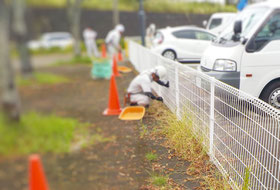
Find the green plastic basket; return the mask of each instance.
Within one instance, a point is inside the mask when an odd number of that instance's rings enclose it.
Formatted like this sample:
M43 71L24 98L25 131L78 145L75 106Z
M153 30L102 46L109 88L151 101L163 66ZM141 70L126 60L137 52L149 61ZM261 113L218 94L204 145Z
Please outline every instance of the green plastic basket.
M93 66L91 70L91 74L92 78L104 78L109 79L111 77L112 71L112 67L110 61L111 60L107 60L97 61L95 60L91 63L93 63Z

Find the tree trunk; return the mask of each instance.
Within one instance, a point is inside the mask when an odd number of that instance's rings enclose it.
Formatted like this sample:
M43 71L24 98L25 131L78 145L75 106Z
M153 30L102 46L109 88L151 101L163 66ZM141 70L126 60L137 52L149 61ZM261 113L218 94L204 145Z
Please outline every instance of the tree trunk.
M81 52L80 41L81 41L80 36L80 25L81 9L81 5L83 0L74 0L74 2L70 0L67 0L67 10L68 18L70 26L70 29L74 39L74 56L81 56Z
M5 48L0 48L0 82L1 102L4 113L7 117L8 118L12 120L19 120L20 118L20 104L18 94L14 80L14 75L13 71L12 66L10 63L10 54L9 49L10 51L9 43L10 45L9 38L9 21L10 23L9 14L9 7L5 2L5 0L0 0L0 44L5 45Z
M25 19L26 0L13 0L13 30L15 34L16 37L17 47L19 54L21 65L21 71L24 76L29 75L32 73L33 69L31 63L29 51L27 45L27 40L28 42L27 35L27 29Z
M113 0L113 27L117 25L118 23L119 25L119 15L118 4L118 0Z

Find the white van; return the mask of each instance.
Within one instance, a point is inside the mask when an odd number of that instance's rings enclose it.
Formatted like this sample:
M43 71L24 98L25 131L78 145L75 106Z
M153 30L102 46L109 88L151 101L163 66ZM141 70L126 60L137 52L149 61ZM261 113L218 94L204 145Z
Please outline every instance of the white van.
M216 14L212 14L208 22L206 20L204 21L203 22L204 27L211 32L217 34L215 35L219 35L222 31L223 32L226 27L228 27L228 25L232 23L236 16L236 13L214 13Z
M280 109L280 0L276 1L270 1L254 4L247 7L241 12L237 16L233 26L229 27L221 36L206 49L202 57L199 70L252 95L260 98L275 107Z

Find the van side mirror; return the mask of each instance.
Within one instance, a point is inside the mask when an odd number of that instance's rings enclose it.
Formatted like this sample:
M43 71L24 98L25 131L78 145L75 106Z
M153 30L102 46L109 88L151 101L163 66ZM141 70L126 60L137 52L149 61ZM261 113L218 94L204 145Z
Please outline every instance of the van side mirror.
M236 21L235 20L234 27L234 35L240 34L242 31L242 21L240 20Z
M242 21L240 20L236 21L235 20L233 31L234 29L234 35L232 36L232 40L235 41L239 41L240 39L240 35L242 31Z
M202 24L205 28L207 24L207 20L204 20L202 23Z

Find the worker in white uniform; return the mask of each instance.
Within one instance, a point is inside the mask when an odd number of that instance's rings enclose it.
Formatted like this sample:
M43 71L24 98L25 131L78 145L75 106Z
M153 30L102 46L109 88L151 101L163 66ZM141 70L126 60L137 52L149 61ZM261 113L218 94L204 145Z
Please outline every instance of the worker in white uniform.
M108 33L105 39L105 41L107 49L109 56L112 56L117 53L121 51L120 41L122 33L125 31L125 27L121 24L117 24L115 28Z
M124 99L128 100L126 102L130 103L131 106L135 106L138 105L148 107L150 102L150 99L159 101L163 102L163 98L161 97L156 97L152 92L152 83L153 81L157 83L162 86L169 87L169 82L168 80L165 84L162 80L165 76L167 72L165 67L161 66L158 66L153 69L149 71L145 71L139 74L138 76L133 79L129 86L127 90L126 98Z
M151 47L153 46L153 42L156 31L156 25L153 23L152 22L146 30L146 41L147 47Z
M85 45L87 50L87 54L90 58L91 57L94 55L95 57L99 57L100 55L100 54L97 48L96 42L97 32L92 29L88 27L89 28L87 28L83 31L83 35L85 43Z

